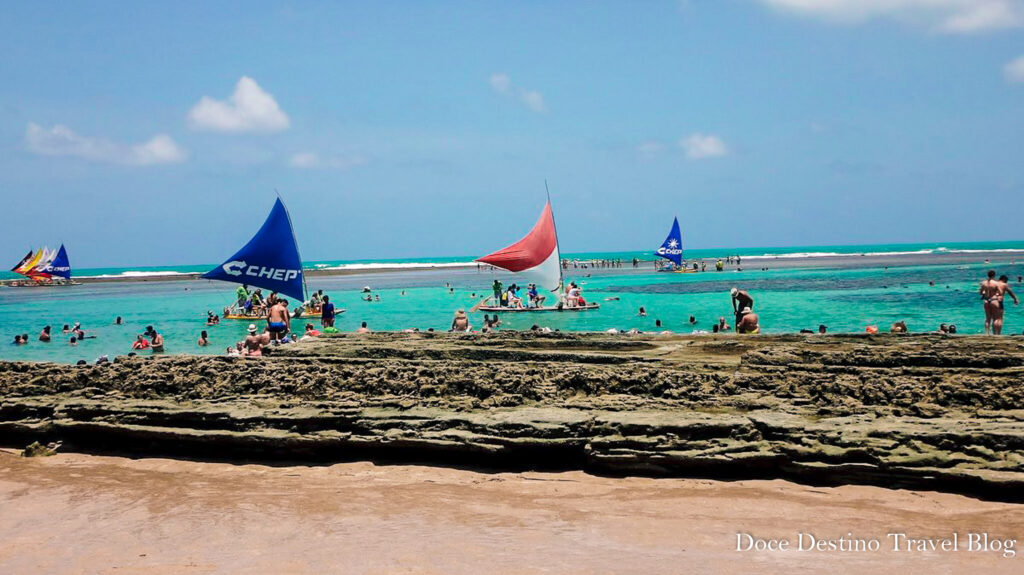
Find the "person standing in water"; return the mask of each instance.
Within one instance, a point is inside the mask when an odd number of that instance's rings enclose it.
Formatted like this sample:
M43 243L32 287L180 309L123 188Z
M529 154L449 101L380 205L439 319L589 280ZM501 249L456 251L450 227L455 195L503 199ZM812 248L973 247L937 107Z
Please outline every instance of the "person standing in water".
M743 315L742 309L746 308L753 310L754 304L754 300L747 291L734 287L730 291L735 318L734 324L738 327L742 319Z
M334 327L336 315L334 304L330 302L329 297L330 296L324 295L322 299L321 310L321 323L323 328Z
M163 335L158 332L154 328L151 333L151 350L155 353L164 351L164 340Z
M42 330L39 335L39 341L44 342L51 342L51 326L47 325Z
M981 284L979 290L986 316L984 328L985 334L1001 335L1004 312L1004 300L1007 292L1011 295L1015 305L1019 304L1018 298L1012 291L1008 291L1008 285L1002 281L996 279L996 274L995 270L988 270L986 279Z
M290 315L287 306L287 301L283 299L277 299L270 308L267 318L268 324L268 329L271 339L275 341L279 340L290 331Z

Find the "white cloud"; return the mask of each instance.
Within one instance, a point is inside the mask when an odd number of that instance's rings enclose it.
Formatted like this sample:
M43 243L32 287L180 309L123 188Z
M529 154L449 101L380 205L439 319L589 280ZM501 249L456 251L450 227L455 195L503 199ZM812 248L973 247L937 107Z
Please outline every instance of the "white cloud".
M709 134L695 133L680 140L679 145L685 152L687 158L694 160L721 157L728 154L728 149L725 143L717 136Z
M489 83L493 91L498 94L504 96L513 97L528 109L534 112L543 113L547 111L546 105L543 96L539 91L526 89L513 85L509 76L504 73L492 73L489 79Z
M236 85L234 92L227 101L219 101L204 95L188 114L188 123L193 129L223 132L275 132L285 130L290 126L290 119L280 108L273 96L263 90L253 79L243 76Z
M356 154L350 155L338 155L326 157L322 157L318 154L311 152L303 152L292 155L288 162L291 167L303 169L323 169L348 170L368 163L368 159L361 155Z
M1024 55L1023 55L1005 65L1004 70L1004 75L1007 81L1013 83L1024 83Z
M889 19L946 33L967 34L1024 26L1024 0L756 0L776 9L838 23L854 24L876 19Z
M490 76L489 82L494 91L500 94L506 94L510 91L511 83L509 76L503 73L495 73Z
M50 156L73 156L96 162L113 163L140 166L183 162L187 156L187 152L180 147L167 135L160 134L141 144L133 145L118 144L101 138L92 138L79 135L66 126L58 124L48 129L42 127L34 123L28 123L25 135L26 146L33 153Z

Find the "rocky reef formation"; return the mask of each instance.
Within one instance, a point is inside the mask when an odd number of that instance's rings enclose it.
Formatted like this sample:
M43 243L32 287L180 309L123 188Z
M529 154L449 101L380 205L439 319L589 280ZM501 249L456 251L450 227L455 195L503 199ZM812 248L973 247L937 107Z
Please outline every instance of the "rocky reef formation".
M475 336L421 333L352 335L278 348L266 358L194 357L181 356L120 358L109 364L86 366L0 362L0 443L21 448L33 441L63 441L64 449L214 458L304 461L372 460L456 464L501 468L579 468L598 473L693 476L724 478L778 477L818 484L861 483L952 491L1016 502L1024 495L1024 339L929 336L784 336L738 337L504 333Z

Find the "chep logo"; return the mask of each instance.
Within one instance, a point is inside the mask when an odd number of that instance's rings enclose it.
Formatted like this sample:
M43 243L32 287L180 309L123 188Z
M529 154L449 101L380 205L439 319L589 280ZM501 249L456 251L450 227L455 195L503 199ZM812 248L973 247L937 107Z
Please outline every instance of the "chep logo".
M299 270L294 270L273 268L269 268L257 265L250 265L243 261L228 261L221 266L225 273L231 276L239 277L243 276L261 278L272 279L278 281L288 281L296 278L299 274Z

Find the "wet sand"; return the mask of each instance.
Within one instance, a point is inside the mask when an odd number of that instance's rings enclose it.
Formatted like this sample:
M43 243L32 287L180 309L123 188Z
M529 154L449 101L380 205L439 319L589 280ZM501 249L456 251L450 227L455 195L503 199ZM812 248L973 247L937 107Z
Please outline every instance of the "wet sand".
M1021 555L1005 559L1000 553L967 551L963 540L969 530L1014 540L1024 533L1024 505L978 501L959 495L855 486L832 488L806 487L778 480L723 482L706 480L597 477L580 472L483 473L450 468L349 463L326 466L270 466L62 454L47 458L21 458L12 450L0 451L0 573L523 573L844 572L1020 572ZM850 531L857 537L880 538L883 548L876 552L736 552L736 531L795 539L798 531L836 538ZM885 534L891 532L936 536L960 535L960 552L893 552Z

